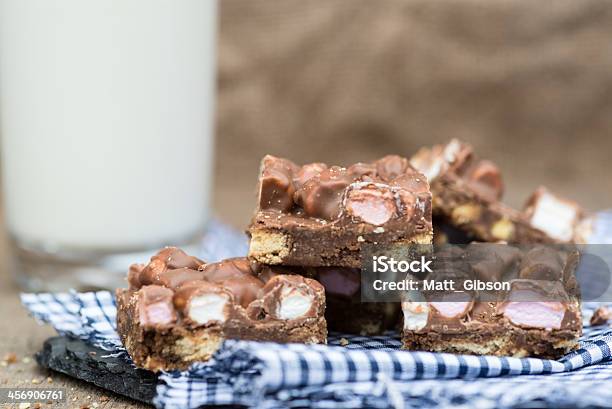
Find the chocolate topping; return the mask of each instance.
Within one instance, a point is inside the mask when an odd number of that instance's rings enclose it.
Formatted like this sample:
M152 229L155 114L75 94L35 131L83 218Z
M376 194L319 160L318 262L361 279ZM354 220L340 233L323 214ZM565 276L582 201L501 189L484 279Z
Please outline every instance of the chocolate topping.
M267 155L262 162L262 167L260 179L259 202L260 209L271 209L283 211L289 211L293 205L293 196L295 189L293 182L293 172L297 166L288 160Z
M474 155L471 147L457 139L452 139L447 145L436 145L431 148L421 148L410 160L411 165L426 176L430 184L440 177L452 172L460 174L466 170Z
M466 256L469 261L476 276L482 280L487 281L500 281L511 278L507 276L512 273L521 258L521 251L514 247L505 245L486 243L472 243L466 247Z
M343 168L334 166L323 171L318 175L311 178L297 191L295 196L297 204L302 207L308 216L330 220L337 218L340 214L344 191L351 182L351 178Z
M145 266L144 264L133 264L129 266L128 275L128 284L131 289L136 289L141 287L140 277L143 270Z
M388 182L396 178L401 175L404 175L409 168L412 169L407 159L396 155L388 155L376 161L376 170L379 178L383 180Z
M158 254L158 258L159 257L165 258L165 262L168 269L172 269L187 268L197 270L204 262L196 257L188 255L182 250L175 247L168 247Z
M255 271L260 267L245 258L232 258L215 263L208 264L203 267L201 273L202 279L213 283L217 283L233 294L236 303L246 308L251 302L260 296L260 291L264 284L260 279L255 276Z
M205 279L212 282L222 282L222 281L234 278L242 278L246 276L251 276L253 273L252 264L245 258L231 258L215 263L211 263L202 267Z
M203 280L204 276L202 271L185 268L178 268L180 269L167 270L159 274L157 280L153 283L156 284L161 285L172 289L176 289L183 285L190 282Z
M132 265L129 274L129 289L117 289L117 330L126 349L137 366L151 370L185 370L191 363L209 360L226 339L235 339L280 342L325 343L327 339L327 323L324 316L325 294L322 286L312 279L293 275L283 275L290 270L306 273L302 268L276 268L251 262L245 258L237 258L206 264L175 249L163 249L146 265ZM150 285L144 284L147 280L156 282Z
M296 190L298 190L309 180L314 177L318 175L322 172L327 169L327 165L323 163L311 163L303 166L299 170L294 177L294 182Z
M492 302L475 302L472 308L471 315L474 320L480 322L487 323L494 322L498 314L497 309L498 303Z
M360 253L363 247L373 244L415 243L430 244L432 235L431 216L431 196L425 176L411 168L407 160L397 156L388 156L372 163L357 163L346 168L336 166L326 167L321 164L310 164L293 171L293 184L296 190L293 196L293 205L281 211L259 206L248 229L250 240L248 257L263 264L314 267L338 267L355 268L361 265ZM272 167L269 156L262 165Z
M515 210L501 202L504 186L500 170L495 164L487 160L481 160L474 154L471 146L454 138L447 144L422 149L410 159L411 164L428 177L433 195L433 214L444 217L447 222L469 234L479 241L490 242L525 243L550 243L579 242L589 235L589 223L585 221L584 213L576 203L556 197L542 188L538 189L529 200L524 211Z
M569 298L561 282L557 281L551 281L527 279L517 279L512 281L511 285L511 289L507 296L507 302L550 302L557 301L565 303L569 303Z
M473 165L467 172L466 176L472 187L484 197L492 201L496 201L502 199L504 188L501 173L498 167L493 163L487 160L481 160Z
M262 265L258 273L257 274L260 280L265 283L275 276L281 274L294 274L297 267L290 267L276 266Z
M577 284L574 279L577 253L573 246L565 246L525 248L493 243L472 243L468 246L446 245L436 249L433 271L423 279L438 281L452 279L455 285L452 289L432 290L416 292L410 301L423 301L424 306L419 312L408 304L403 307L406 330L424 334L431 332L446 334L502 332L536 328L544 330L579 331L581 326ZM509 291L498 283L501 290L471 289L463 287L467 280L478 279L490 284L501 281L510 284ZM423 318L427 309L427 319Z
M481 198L491 202L500 200L503 194L503 183L500 170L493 162L486 160L479 160L474 156L472 147L454 138L446 145L437 145L431 148L422 148L411 160L411 164L428 176L430 183L443 176L452 175L461 179Z
M423 209L423 213L428 214L431 212L430 200L423 201L422 198L409 191L403 190L399 190L397 194L399 201L400 213L405 217L411 218L416 212L418 207Z
M314 308L320 308L324 300L323 287L314 280L291 274L297 271L304 272L298 267L289 268L274 266L259 265L244 258L233 258L214 263L206 264L197 258L186 255L183 251L175 248L166 248L157 253L146 266L140 265L131 265L129 275L130 289L134 290L139 289L140 311L142 322L146 325L153 326L168 325L181 318L190 326L203 325L208 322L220 322L232 316L237 319L292 319L308 299ZM289 306L283 304L283 300L295 295L304 297L291 298ZM300 319L314 316L309 312L304 311L304 316L300 315ZM191 300L198 298L196 308L192 310ZM277 309L283 307L282 313Z
M155 284L160 282L160 274L168 270L171 270L184 268L196 270L205 263L204 262L195 257L187 255L184 251L175 247L166 247L160 251L150 259L150 261L143 269L140 273L139 284L144 285Z
M365 207L368 214L373 207L388 215L385 220L374 224L378 225L399 216L395 203L401 201L407 210L402 216L411 217L417 202L415 195L426 194L430 201L429 186L425 177L410 166L408 159L395 155L390 155L371 163L356 163L347 168L336 166L329 167L321 163L313 163L298 167L288 160L266 156L262 162L262 170L260 180L261 199L258 211L273 209L291 215L331 221L343 218L343 200L347 200L347 206L350 210L354 202L359 207ZM429 210L423 207L423 213ZM292 202L288 203L290 194Z
M405 174L399 176L391 181L390 185L394 187L399 187L407 191L407 193L429 193L429 185L426 178L422 175L414 171L410 171Z
M539 246L530 250L525 254L521 263L519 277L523 279L543 280L552 281L563 281L563 272L564 260L562 260L558 250L545 246Z
M452 280L458 284L472 277L472 268L465 255L465 250L459 246L442 246L436 250L434 264L433 272L428 274L426 278L429 279L434 279L438 281L448 280Z
M352 176L354 180L369 181L373 181L377 176L377 166L374 164L358 162L352 165L347 168L347 173Z
M253 301L261 296L261 290L264 285L262 281L252 275L230 278L219 283L233 294L235 299L238 304L245 308Z

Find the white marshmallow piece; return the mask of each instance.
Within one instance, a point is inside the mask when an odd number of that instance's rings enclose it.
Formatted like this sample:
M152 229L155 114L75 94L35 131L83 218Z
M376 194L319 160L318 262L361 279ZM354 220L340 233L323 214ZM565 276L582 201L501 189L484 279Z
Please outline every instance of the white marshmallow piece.
M449 164L452 164L457 158L457 156L461 149L461 143L456 139L452 139L445 147L443 153L444 160Z
M302 316L310 310L314 300L312 296L304 293L294 288L284 287L281 294L277 314L279 319L286 320L294 319Z
M434 158L428 163L423 162L425 161L413 160L411 161L411 165L422 173L427 179L430 184L441 172L443 163L443 160L440 158Z
M410 161L411 166L412 166L424 175L425 175L429 183L436 179L448 166L455 162L457 156L461 149L461 144L457 139L453 139L447 144L441 152L435 149L419 151Z
M215 321L222 323L226 321L226 311L225 313L226 306L229 301L229 296L221 294L212 293L192 297L194 298L190 301L189 314L190 319L199 324L206 324Z
M418 331L422 329L426 326L428 321L429 313L430 308L427 302L416 302L406 301L402 303L402 309L404 317L404 329L411 331Z
M530 220L531 225L536 228L543 231L551 237L560 241L571 241L573 237L574 227L579 216L578 212L575 206L560 200L548 192L542 191L533 206L533 213Z

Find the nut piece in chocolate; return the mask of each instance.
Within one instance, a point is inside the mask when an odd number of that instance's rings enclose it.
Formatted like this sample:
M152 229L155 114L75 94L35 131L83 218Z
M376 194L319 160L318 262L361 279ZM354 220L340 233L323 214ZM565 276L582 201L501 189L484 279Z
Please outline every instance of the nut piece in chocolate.
M382 245L401 244L432 244L431 195L426 177L412 167L407 159L396 155L389 155L371 163L356 163L347 168L316 163L299 166L288 160L267 155L262 161L259 178L259 197L257 209L248 230L250 237L249 258L258 262L273 265L290 265L312 267L336 267L359 268L362 247L373 243Z
M291 274L287 270L275 271L269 267L263 268L245 258L228 259L217 263L207 263L170 246L152 257L148 264L132 266L128 274L129 288L117 290L117 323L119 335L136 365L151 370L163 370L184 369L194 362L207 360L216 352L225 338L281 342L327 343L327 324L324 317L325 305L325 291L322 285L313 279Z

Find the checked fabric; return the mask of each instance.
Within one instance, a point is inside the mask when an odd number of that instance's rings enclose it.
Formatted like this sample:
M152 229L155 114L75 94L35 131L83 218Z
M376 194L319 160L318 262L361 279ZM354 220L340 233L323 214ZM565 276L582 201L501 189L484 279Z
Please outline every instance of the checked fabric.
M204 405L241 405L260 408L334 408L357 407L380 408L447 407L509 408L514 407L612 407L612 330L609 326L589 327L588 321L597 303L585 303L583 310L586 325L580 349L557 360L460 355L423 352L401 351L399 335L394 332L372 338L331 333L327 345L281 344L228 340L214 358L205 363L193 365L188 371L161 373L154 404L160 408L194 408ZM119 340L115 327L116 308L112 293L102 291L93 293L22 294L22 302L35 318L54 327L59 334L77 337L129 360ZM214 223L209 238L204 240L201 251L203 259L212 260L245 254L247 245L241 235L218 223ZM600 225L596 233L606 237L612 236ZM603 227L612 226L612 214L605 213L610 222Z

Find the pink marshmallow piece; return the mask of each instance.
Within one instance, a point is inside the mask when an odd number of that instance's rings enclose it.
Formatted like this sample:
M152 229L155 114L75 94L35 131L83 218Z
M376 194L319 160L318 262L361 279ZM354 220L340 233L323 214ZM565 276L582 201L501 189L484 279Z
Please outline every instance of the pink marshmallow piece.
M448 318L453 318L464 314L470 303L468 302L452 302L444 301L442 302L432 302L429 304L438 311L441 316Z
M550 329L560 329L565 313L565 309L562 303L558 302L542 302L528 301L526 302L511 302L507 304L504 311L504 315L513 323L517 325L530 327Z
M172 307L165 302L158 302L149 305L141 311L141 324L146 325L159 325L168 324L174 321L174 317Z

